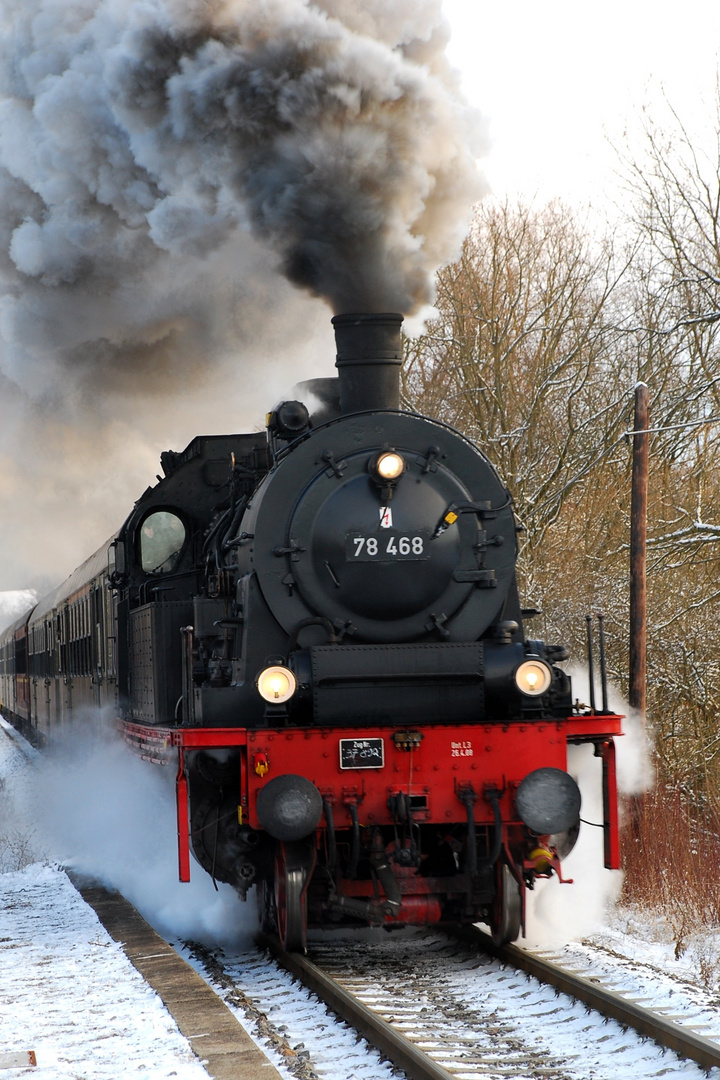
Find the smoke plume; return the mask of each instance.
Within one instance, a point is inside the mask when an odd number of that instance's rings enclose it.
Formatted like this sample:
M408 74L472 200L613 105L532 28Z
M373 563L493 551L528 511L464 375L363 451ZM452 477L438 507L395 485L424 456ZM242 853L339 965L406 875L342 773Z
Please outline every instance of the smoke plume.
M431 298L431 272L454 250L470 203L479 193L470 118L458 99L444 58L445 32L437 0L364 4L360 13L341 0L312 5L302 0L99 0L65 4L53 0L5 1L0 59L0 233L5 297L1 311L3 329L19 347L8 373L22 381L18 359L24 349L75 348L74 363L94 363L81 353L84 341L117 343L158 304L152 323L163 338L188 331L182 324L204 320L176 295L192 296L192 285L169 267L206 258L234 239L238 281L242 283L250 234L273 253L277 267L292 282L329 301L335 311L389 309L409 313ZM152 279L152 294L134 318L128 316ZM84 327L78 328L78 296L85 304Z
M5 402L0 450L12 464L4 480L39 497L66 488L61 504L83 498L81 475L94 483L122 458L122 470L135 478L171 437L189 441L206 415L205 430L222 430L248 397L258 417L273 402L252 397L252 378L277 342L263 319L272 310L294 382L308 345L324 331L323 370L300 369L302 376L327 373L333 353L326 308L302 297L321 297L334 310L417 310L432 297L432 271L454 254L480 186L474 155L480 151L478 118L464 105L444 55L447 33L438 0L363 0L100 0L1 0L0 33L0 391ZM127 424L131 437L111 455L105 436L117 438ZM46 482L49 463L64 476L52 489ZM33 443L20 468L12 448ZM289 319L303 335L285 333ZM0 587L30 583L2 580Z
M0 591L0 631L9 626L37 602L37 594L32 590L18 590L16 591Z

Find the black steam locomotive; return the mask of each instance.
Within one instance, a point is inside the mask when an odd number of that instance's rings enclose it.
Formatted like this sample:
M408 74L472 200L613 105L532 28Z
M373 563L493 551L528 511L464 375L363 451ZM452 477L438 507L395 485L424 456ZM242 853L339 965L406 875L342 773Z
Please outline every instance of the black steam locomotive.
M580 792L567 770L567 745L591 742L602 761L606 866L619 865L613 735L620 733L620 716L573 706L569 679L558 666L566 650L527 638L516 583L516 524L510 495L482 451L446 424L400 410L401 315L336 315L337 377L302 384L299 400L283 401L267 415L267 434L196 437L183 452L162 454L163 477L143 494L117 535L0 638L1 711L38 743L51 738L72 717L110 716L138 755L158 763L176 762L180 878L190 879L190 850L212 878L232 884L242 896L255 884L264 925L275 928L287 949L304 948L307 925L488 922L496 941L514 940L525 924L525 893L538 877L557 873L579 830Z

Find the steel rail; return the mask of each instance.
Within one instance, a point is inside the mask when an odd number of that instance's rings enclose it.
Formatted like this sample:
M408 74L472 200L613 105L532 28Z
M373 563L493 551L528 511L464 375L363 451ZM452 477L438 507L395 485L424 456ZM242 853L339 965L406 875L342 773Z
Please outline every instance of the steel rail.
M256 939L259 945L267 949L278 963L310 989L339 1016L364 1036L370 1045L378 1050L395 1066L405 1072L409 1080L457 1080L450 1073L436 1063L383 1019L362 1003L302 954L284 952L278 940L264 934L259 934Z
M693 1060L705 1070L720 1067L720 1044L696 1034L691 1029L669 1019L656 1010L640 1005L635 1001L567 971L515 945L495 946L489 936L475 927L460 927L453 932L455 936L484 952L513 966L583 1003L606 1016L652 1040L662 1047L672 1050L685 1059Z

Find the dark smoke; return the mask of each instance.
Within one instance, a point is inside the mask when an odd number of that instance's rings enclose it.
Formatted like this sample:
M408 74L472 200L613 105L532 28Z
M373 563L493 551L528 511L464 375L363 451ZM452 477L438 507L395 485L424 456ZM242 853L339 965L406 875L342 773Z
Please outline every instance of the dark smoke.
M252 393L253 363L264 362L279 336L294 377L328 373L332 355L330 328L322 370L302 370L300 338L310 339L328 315L307 306L302 294L322 297L335 310L397 310L409 315L432 298L432 272L454 254L480 186L474 155L478 152L478 118L463 104L444 55L447 31L437 0L58 0L0 0L0 386L13 414L0 405L0 460L13 461L4 483L42 499L49 469L63 471L53 490L63 506L76 495L81 476L108 479L109 441L127 424L122 468L135 484L132 446L149 462L169 439L187 440L198 431L247 426L237 411ZM82 495L102 518L102 502L91 489ZM0 588L32 584L0 577ZM268 406L251 400L254 417ZM272 310L273 330L261 318ZM19 466L18 442L27 449Z
M163 256L201 256L220 247L233 232L247 229L276 253L287 278L331 302L337 311L391 309L409 313L430 298L430 274L452 250L480 184L473 155L473 117L459 100L443 55L446 37L438 0L362 4L362 13L341 1L312 5L301 0L210 2L203 0L111 0L66 4L51 0L3 3L1 136L3 274L9 286L82 287L99 298L113 292L129 272L141 276Z

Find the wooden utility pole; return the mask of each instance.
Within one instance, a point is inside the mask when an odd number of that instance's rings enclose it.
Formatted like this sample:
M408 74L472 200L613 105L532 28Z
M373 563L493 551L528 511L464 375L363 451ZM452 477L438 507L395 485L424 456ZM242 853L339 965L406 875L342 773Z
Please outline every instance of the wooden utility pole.
M647 385L639 382L635 388L631 498L630 571L630 629L629 652L629 704L644 719L646 708L646 547L648 472L649 450L649 398Z

